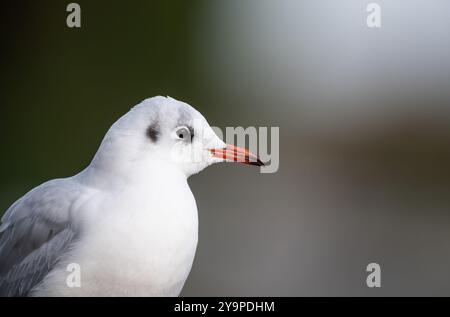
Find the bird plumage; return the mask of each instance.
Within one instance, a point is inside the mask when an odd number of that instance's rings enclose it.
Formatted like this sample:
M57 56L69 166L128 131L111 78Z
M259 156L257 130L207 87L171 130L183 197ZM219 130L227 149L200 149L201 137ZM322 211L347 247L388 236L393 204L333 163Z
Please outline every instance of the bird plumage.
M186 179L213 163L223 161L225 157L212 155L211 149L225 149L227 145L217 137L203 116L189 105L168 97L153 97L143 101L114 123L105 136L90 165L75 176L49 181L33 189L13 204L2 218L0 246L0 295L5 296L178 296L189 273L195 254L198 232L197 206ZM72 286L68 282L71 264L76 264L80 269L80 285ZM234 146L233 155L237 153Z

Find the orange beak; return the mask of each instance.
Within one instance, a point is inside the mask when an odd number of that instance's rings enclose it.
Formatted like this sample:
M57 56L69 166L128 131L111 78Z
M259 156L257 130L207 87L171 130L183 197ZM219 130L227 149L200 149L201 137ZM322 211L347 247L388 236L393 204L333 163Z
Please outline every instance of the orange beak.
M228 161L239 162L245 164L259 166L264 166L264 164L258 157L258 156L250 152L248 149L242 148L227 144L226 148L216 149L209 149L214 157L221 158Z

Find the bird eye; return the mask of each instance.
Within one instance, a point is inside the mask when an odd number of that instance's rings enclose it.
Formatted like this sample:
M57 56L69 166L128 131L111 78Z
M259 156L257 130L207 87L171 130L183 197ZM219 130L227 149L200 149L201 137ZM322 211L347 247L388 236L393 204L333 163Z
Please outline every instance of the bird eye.
M192 137L192 135L190 131L187 127L181 127L176 130L176 134L179 139L187 141L191 141Z

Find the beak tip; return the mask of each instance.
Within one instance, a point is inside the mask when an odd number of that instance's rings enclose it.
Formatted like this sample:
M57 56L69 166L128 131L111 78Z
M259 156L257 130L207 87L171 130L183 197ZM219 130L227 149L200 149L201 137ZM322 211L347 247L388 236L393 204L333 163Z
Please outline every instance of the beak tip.
M265 166L265 164L259 159L256 160L258 161L256 161L246 163L252 165L257 166Z

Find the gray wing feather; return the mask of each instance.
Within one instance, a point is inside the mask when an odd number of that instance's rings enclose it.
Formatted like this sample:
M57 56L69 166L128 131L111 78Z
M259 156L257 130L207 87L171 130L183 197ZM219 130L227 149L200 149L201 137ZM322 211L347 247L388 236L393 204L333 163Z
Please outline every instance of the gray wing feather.
M59 233L51 240L32 252L24 259L9 270L7 274L0 279L0 296L27 296L34 287L38 285L51 270L57 262L59 258L69 246L74 237L73 232L67 229Z
M26 296L51 270L73 241L75 236L69 225L70 213L74 203L78 200L82 189L70 179L59 179L50 181L39 186L32 190L12 205L3 216L0 231L3 235L0 239L0 296Z

